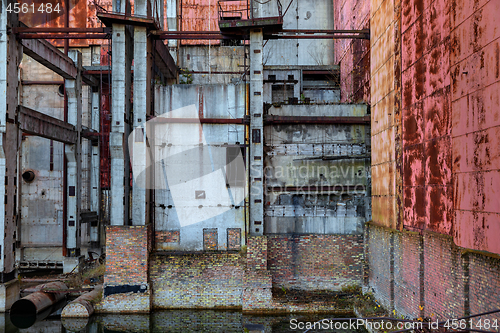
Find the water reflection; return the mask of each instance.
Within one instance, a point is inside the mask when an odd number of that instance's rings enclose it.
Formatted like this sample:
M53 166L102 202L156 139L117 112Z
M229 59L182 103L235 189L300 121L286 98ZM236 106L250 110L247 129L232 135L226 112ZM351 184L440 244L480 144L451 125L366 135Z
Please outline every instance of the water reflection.
M0 332L31 332L35 333L80 332L93 333L110 332L180 332L204 332L215 333L244 332L246 327L250 332L280 333L285 332L303 332L303 330L290 330L290 320L295 319L299 321L312 322L325 318L334 317L330 315L299 315L295 314L267 316L245 315L238 311L184 310L176 310L174 311L161 311L155 312L150 315L132 315L128 314L118 315L95 315L89 319L63 319L57 318L52 315L41 321L37 321L28 328L18 328L11 322L8 314L0 317ZM341 333L367 333L363 331L334 330ZM315 330L309 332L328 332L328 330Z

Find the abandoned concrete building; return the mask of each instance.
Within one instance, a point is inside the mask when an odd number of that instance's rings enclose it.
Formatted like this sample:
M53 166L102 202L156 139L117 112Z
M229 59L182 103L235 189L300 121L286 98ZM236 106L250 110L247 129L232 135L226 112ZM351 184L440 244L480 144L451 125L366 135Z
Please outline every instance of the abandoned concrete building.
M229 308L252 312L279 311L328 311L329 307L294 307L273 301L273 287L300 290L338 290L355 284L372 293L384 308L407 317L455 318L500 309L500 73L500 2L496 0L213 0L28 1L17 6L3 0L0 15L0 171L0 191L4 191L4 214L0 214L5 237L0 238L0 310L6 312L19 296L19 269L59 269L69 273L90 253L106 255L106 270L100 312L148 312L154 309Z

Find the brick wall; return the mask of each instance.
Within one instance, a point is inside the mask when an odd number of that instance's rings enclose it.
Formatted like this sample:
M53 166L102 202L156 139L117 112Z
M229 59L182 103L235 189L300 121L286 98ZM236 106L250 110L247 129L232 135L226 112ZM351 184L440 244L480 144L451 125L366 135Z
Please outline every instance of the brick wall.
M248 238L247 243L247 265L249 269L267 269L268 245L268 241L267 236L253 236Z
M422 238L419 234L411 233L394 233L394 297L395 307L400 313L412 318L418 317L422 315L422 311L419 307L422 296L423 297L421 281L421 274L423 274L423 255Z
M486 312L498 309L500 309L500 259L487 257L477 253L468 253L469 267L469 287L470 297L469 295L470 311L471 314ZM483 317L491 320L495 318L500 325L500 313L496 313L496 314Z
M439 318L454 318L465 313L464 306L464 280L461 257L459 248L454 245L451 238L435 234L424 234L424 260L425 264L424 281L425 315L435 314Z
M368 228L367 247L367 259L369 267L369 284L373 289L380 303L387 308L392 308L393 297L391 289L393 282L393 278L391 272L391 261L393 256L391 243L392 243L393 232L381 227L371 226Z
M363 235L268 235L268 268L272 275L273 285L293 289L318 290L340 290L342 286L356 284L361 285L363 278Z
M165 253L152 255L150 269L151 287L153 291L153 308L237 308L241 306L242 281L245 269L245 258L238 253L209 253L173 254Z
M149 312L151 299L148 270L149 256L151 249L151 240L152 234L149 226L108 226L106 229L106 271L104 277L104 297L101 303L97 307L96 311L119 313Z
M357 39L341 39L335 41L334 47L335 51L335 63L340 65L340 70L341 98L342 102L370 102L370 41ZM349 29L353 30L370 29L370 0L342 0L334 2L334 19L335 29L344 30Z
M500 259L486 256L481 253L474 253L454 245L452 237L425 231L421 234L395 231L369 224L367 236L367 247L369 271L369 285L373 288L376 298L388 309L395 309L398 314L414 318L425 316L440 320L458 318L465 315L481 313L500 308L500 301L498 297L500 290ZM491 315L489 319L500 319L500 315Z
M108 226L106 230L106 270L104 280L105 285L127 285L148 284L148 228L144 226Z

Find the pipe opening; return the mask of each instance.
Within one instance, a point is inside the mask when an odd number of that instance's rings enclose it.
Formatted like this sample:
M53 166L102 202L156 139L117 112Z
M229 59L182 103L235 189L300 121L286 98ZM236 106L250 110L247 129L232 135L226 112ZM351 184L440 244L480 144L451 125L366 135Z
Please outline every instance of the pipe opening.
M21 316L19 315L28 316L36 316L37 312L37 309L35 305L32 301L24 299L20 299L13 304L10 311L11 315L16 316Z
M30 182L32 182L35 178L35 173L33 171L29 170L23 172L22 176L23 180L24 180L29 183Z

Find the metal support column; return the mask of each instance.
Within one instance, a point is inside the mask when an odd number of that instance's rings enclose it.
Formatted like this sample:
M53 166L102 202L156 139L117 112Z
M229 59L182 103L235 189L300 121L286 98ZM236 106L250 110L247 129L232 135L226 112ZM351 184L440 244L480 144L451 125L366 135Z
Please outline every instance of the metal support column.
M99 215L100 211L99 207L100 197L100 140L95 140L92 142L91 153L91 171L90 169L91 182L90 180L91 188L90 210L95 212ZM100 125L100 92L97 87L93 87L91 94L91 116L90 114L91 122L91 128L99 133ZM99 227L98 222L90 225L90 240L93 247L98 247L99 239Z
M75 50L71 50L68 55L74 62L77 69L76 79L66 79L65 83L65 87L68 98L68 123L74 125L78 134L76 144L67 144L65 147L65 152L67 159L67 216L67 253L69 257L76 257L80 255L81 231L81 222L80 218L82 185L81 180L81 138L80 138L82 126L82 81L81 77L82 65L82 56L80 52Z
M264 230L263 214L264 192L263 194L264 185L263 162L263 100L263 59L262 55L263 49L263 34L262 29L252 29L250 32L250 163L250 235L262 235Z

